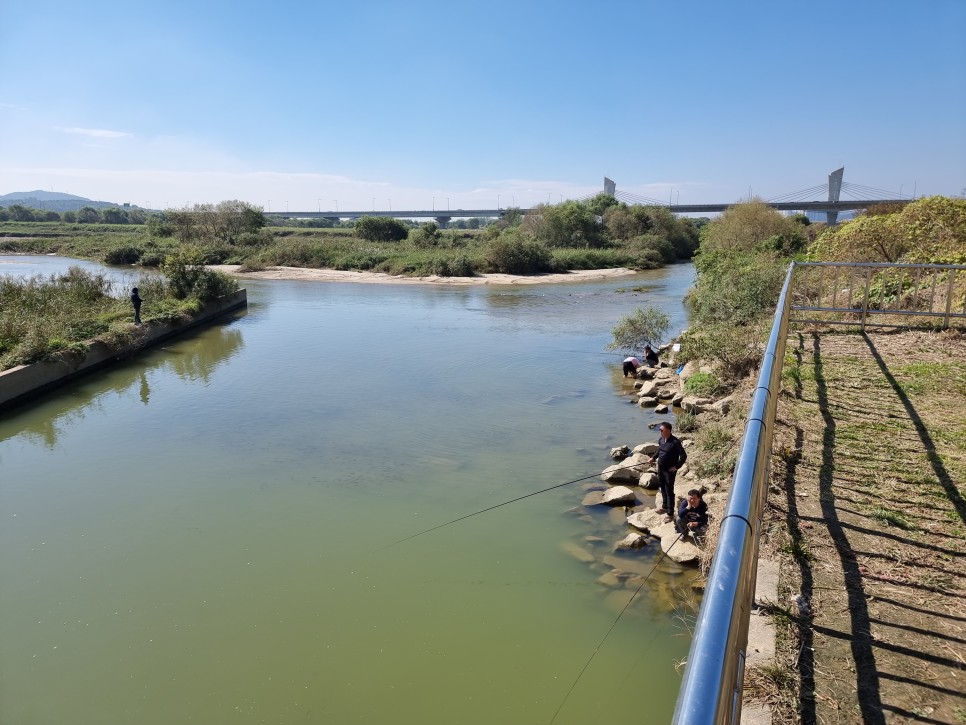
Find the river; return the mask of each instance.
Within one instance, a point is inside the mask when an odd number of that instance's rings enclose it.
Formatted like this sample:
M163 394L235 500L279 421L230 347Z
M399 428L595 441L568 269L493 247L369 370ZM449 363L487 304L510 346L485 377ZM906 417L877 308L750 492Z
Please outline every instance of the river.
M548 723L633 592L596 583L621 525L623 511L582 513L582 483L562 487L395 544L413 534L513 498L598 471L609 464L608 448L657 438L646 425L659 417L628 403L618 355L601 354L613 323L639 305L656 304L670 313L675 331L687 326L682 297L694 279L691 265L677 265L615 281L547 286L454 287L244 280L250 296L248 311L96 374L0 418L0 722L22 725L169 725L173 723ZM673 664L686 656L691 639L681 614L694 571L664 561L617 623L560 710L555 723L669 722L680 680ZM71 262L51 257L0 257L0 273L57 272ZM660 549L654 544L627 559L643 574L653 567ZM594 552L599 562L591 567L565 552L573 543Z

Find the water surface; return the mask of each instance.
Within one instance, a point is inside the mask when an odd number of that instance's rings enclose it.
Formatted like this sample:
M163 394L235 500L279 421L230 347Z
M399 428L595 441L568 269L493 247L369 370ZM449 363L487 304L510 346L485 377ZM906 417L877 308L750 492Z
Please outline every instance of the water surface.
M619 535L621 512L581 515L582 484L564 487L391 546L416 532L524 494L598 471L608 463L609 446L652 439L653 414L626 403L618 356L601 354L614 322L637 305L660 304L673 316L675 330L686 326L681 299L692 279L692 267L681 265L614 282L490 289L248 280L248 312L81 381L27 408L0 417L0 722L35 725L126 723L549 723L572 683L632 593L596 583L606 567L578 562L560 547L575 542L603 558ZM556 723L669 721L679 681L672 664L685 657L690 639L674 607L688 591L689 571L665 561L622 617L563 707ZM630 563L648 573L660 551L653 545ZM67 260L41 258L45 274L66 269Z

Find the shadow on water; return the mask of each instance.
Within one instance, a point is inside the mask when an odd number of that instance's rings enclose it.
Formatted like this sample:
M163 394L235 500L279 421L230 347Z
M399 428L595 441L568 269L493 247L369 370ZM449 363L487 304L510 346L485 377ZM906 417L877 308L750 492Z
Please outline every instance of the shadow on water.
M152 348L44 395L26 406L0 414L0 442L22 434L41 441L49 447L55 447L59 434L68 427L83 420L87 411L100 408L108 396L125 394L136 389L142 404L149 405L151 397L150 376L153 372L168 370L183 380L208 383L217 368L240 352L244 344L242 332L231 324L245 315L245 311L240 311L215 323L201 332L191 333L204 337L202 345L191 339L178 339L158 348ZM95 378L98 385L88 385Z

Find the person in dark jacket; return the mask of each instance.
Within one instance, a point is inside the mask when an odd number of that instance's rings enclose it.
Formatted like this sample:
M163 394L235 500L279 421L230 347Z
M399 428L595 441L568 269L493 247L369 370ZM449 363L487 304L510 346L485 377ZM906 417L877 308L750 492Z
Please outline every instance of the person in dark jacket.
M679 439L673 435L671 423L665 421L660 424L660 438L657 452L649 459L649 463L657 463L658 483L663 505L656 512L666 514L665 522L671 522L675 508L674 484L677 472L687 459L687 454Z
M687 499L680 502L675 526L677 531L682 534L690 534L694 535L699 533L708 525L708 517L707 504L703 500L702 492L697 489L690 489L687 494Z
M133 287L130 297L134 310L134 324L141 324L140 313L142 298L140 299L138 287Z
M644 360L648 367L659 367L659 359L657 353L649 346L651 345L646 345L644 349Z

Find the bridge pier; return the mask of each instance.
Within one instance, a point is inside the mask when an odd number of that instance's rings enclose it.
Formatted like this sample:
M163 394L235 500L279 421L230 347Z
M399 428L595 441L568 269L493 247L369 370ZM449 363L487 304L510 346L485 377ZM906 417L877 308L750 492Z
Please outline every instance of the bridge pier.
M828 181L829 196L828 197L829 202L839 202L844 172L844 166L829 174ZM834 226L837 222L838 211L830 210L826 212L826 222L828 226Z
M452 218L451 216L436 216L435 220L439 226L441 228L445 229Z

